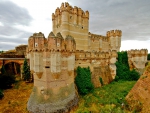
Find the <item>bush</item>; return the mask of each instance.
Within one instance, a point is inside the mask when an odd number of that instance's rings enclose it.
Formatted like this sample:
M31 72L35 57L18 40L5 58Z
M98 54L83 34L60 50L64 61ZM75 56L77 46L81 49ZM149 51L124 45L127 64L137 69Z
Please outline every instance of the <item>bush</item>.
M11 87L14 82L15 84L15 76L10 74L6 72L4 67L3 65L1 69L0 80L0 88L2 89L6 89Z
M0 90L0 98L1 100L4 96L3 92L4 91Z
M147 60L150 60L150 53L148 53Z
M103 80L100 76L99 79L99 80L102 86L104 85Z
M88 68L84 68L78 67L77 70L77 75L75 79L75 82L77 86L78 90L81 95L84 95L90 92L94 89L94 87L91 81L91 73L89 67Z
M6 72L5 74L1 74L0 77L0 88L3 89L10 88L11 87L14 82L15 84L15 76L7 74Z
M115 79L115 81L122 80L127 80L131 81L134 80L138 80L140 76L140 74L135 70L131 70L131 72L129 68L128 59L127 52L118 52L118 61L116 63L116 68L117 66L116 73L117 73Z

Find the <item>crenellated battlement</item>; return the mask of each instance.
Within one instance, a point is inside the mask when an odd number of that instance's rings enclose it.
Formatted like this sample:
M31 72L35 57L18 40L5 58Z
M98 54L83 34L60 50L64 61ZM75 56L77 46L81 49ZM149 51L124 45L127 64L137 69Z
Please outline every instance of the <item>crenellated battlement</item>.
M109 38L105 36L94 34L89 32L89 38L94 41L95 40L101 40L107 42L109 42Z
M148 50L146 49L139 49L141 50L137 49L134 49L130 50L127 52L129 56L136 56L134 57L139 56L147 56L148 52Z
M28 51L38 51L36 52L41 51L75 51L76 49L76 45L75 41L73 37L69 35L67 35L65 39L62 37L61 33L57 33L56 35L56 37L52 31L48 36L48 38L45 38L44 34L40 32L38 33L34 33L32 37L31 35L30 38L28 40Z
M76 60L86 60L99 59L99 60L102 59L110 59L114 57L117 58L117 51L114 50L109 52L90 52L81 50L81 51L77 50L75 53L75 56Z
M133 49L128 51L127 50L128 57L128 61L130 68L131 69L135 69L140 70L141 74L142 72L145 67L145 65L147 61L148 50L146 49L137 50L139 49Z
M70 12L68 13L72 14L83 17L84 18L88 18L89 20L89 12L88 11L84 11L80 8L79 8L76 6L75 5L73 9L72 5L71 7L68 2L64 2L66 3L62 3L61 6L62 7L57 7L57 10L56 8L55 13L52 13L52 20L56 18L54 17L58 17L57 16L62 14L62 12Z
M62 36L65 37L67 36L65 35L69 35L73 36L76 42L77 43L78 43L76 47L77 49L81 49L88 50L88 44L87 46L88 40L89 23L89 13L88 11L84 11L80 8L75 6L73 7L67 2L63 3L62 3L60 7L57 7L55 11L52 15L52 30L54 34L61 32ZM82 36L82 40L81 38Z
M106 36L109 37L117 37L115 36L121 37L122 35L122 31L120 30L110 30L112 31L107 31Z

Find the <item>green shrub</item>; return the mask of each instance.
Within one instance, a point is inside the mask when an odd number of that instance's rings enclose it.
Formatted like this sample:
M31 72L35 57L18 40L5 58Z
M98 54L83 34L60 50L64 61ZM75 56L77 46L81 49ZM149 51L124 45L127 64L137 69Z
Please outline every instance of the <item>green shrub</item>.
M115 81L122 80L127 80L131 81L134 80L138 80L140 76L140 74L135 70L131 70L131 72L129 68L128 59L127 52L118 52L118 61L116 63L116 68L117 66L116 73Z
M91 81L91 73L89 67L88 68L84 68L78 67L77 70L77 75L75 79L75 83L76 83L78 90L81 95L84 95L88 93L94 89L94 87Z
M15 84L15 76L14 75L10 75L6 73L5 74L1 74L0 77L0 88L3 89L10 88L11 87L14 82Z
M150 53L148 53L147 60L150 60Z
M0 90L0 99L2 99L4 95L2 90Z
M0 88L2 89L6 89L11 87L14 82L15 84L15 76L10 74L5 71L5 67L3 65L1 69L0 80Z
M102 86L104 85L103 80L100 76L99 79L99 80Z
M22 72L23 76L23 80L28 81L30 81L31 77L30 68L28 64L27 59L25 58L23 66L23 74Z

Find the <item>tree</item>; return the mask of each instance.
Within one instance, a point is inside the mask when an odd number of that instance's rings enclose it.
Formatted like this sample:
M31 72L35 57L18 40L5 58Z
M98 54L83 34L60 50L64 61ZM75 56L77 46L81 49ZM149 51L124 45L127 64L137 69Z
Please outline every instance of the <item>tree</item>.
M131 70L130 72L129 64L128 63L128 59L127 52L118 52L118 61L116 63L116 67L117 67L116 71L116 75L115 79L116 81L121 80L130 80L128 81L134 80L138 80L140 76L140 74L135 70Z
M0 88L3 89L10 88L11 87L14 82L15 84L15 76L10 74L11 73L7 73L4 66L3 65L1 69L0 80Z
M148 53L147 60L150 60L150 53Z
M5 67L4 69L4 65L2 65L1 72L1 74L5 74L6 72Z
M77 71L77 75L75 79L75 82L77 86L78 90L81 95L84 95L88 93L94 89L94 87L91 81L91 74L89 66L88 68L82 68L79 66L78 65Z
M23 76L23 80L28 81L30 81L31 77L30 68L28 64L27 59L25 58L23 66L23 74L22 72Z

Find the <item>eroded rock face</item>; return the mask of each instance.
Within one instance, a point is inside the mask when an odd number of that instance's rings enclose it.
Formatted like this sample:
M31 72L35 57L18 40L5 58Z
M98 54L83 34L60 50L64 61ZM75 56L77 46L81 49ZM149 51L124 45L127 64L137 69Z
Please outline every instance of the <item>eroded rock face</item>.
M128 102L131 109L136 109L136 110L141 112L142 113L149 113L150 111L150 106L149 108L150 104L150 66L149 64L146 68L145 72L143 74L131 90L126 97L127 102Z

